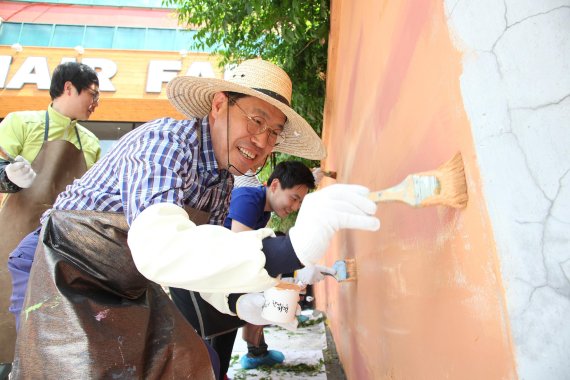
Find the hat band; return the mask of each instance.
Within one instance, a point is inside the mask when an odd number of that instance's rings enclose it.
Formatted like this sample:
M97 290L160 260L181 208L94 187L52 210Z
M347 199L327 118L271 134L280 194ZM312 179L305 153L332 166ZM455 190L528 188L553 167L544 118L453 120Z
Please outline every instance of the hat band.
M289 102L286 98L279 94L270 90L258 88L251 88L253 89L260 92L277 100L283 103L289 107L290 107L290 103Z

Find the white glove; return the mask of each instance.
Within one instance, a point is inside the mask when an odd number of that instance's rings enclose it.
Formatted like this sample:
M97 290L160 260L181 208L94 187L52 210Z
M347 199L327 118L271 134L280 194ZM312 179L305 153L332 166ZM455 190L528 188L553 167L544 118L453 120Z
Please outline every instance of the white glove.
M309 265L304 268L299 270L295 272L295 276L296 280L302 284L307 285L311 285L320 281L324 279L325 273L332 274L332 275L336 274L336 270L325 266L317 265Z
M8 179L16 185L21 188L29 188L32 184L36 176L35 172L32 168L30 163L24 158L20 156L17 156L13 163L9 164L5 169Z
M265 319L261 316L262 308L265 302L265 299L262 293L249 293L239 297L236 303L236 311L239 318L254 325L261 325L259 326L274 324L288 330L293 331L297 329L298 321L296 317L291 322L282 324L269 321ZM301 311L300 305L297 303L296 315L300 315Z
M315 264L324 254L335 232L341 229L347 228L374 231L380 229L380 220L374 216L377 207L375 203L367 197L369 191L365 186L342 184L335 184L305 196L294 226L290 229L289 234L292 245L299 260L306 266Z

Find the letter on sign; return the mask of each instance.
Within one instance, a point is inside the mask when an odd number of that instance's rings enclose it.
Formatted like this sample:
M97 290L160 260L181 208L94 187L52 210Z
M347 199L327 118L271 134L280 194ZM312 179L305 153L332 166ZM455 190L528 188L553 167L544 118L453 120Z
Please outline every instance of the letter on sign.
M191 76L214 78L216 76L215 75L210 62L193 62L190 66L186 74L186 75Z
M175 60L151 60L149 64L147 77L146 92L153 93L160 93L162 89L162 84L167 83L176 76L181 69L182 65L181 61Z
M0 88L4 88L5 83L8 73L12 59L12 57L10 56L0 56Z
M28 57L21 66L20 68L12 78L6 88L11 89L21 89L25 83L36 84L38 89L45 90L50 88L50 74L46 57Z
M117 71L117 64L111 60L103 58L83 58L82 63L83 63L93 68L97 73L99 81L99 91L115 91L115 88L110 79L116 75Z

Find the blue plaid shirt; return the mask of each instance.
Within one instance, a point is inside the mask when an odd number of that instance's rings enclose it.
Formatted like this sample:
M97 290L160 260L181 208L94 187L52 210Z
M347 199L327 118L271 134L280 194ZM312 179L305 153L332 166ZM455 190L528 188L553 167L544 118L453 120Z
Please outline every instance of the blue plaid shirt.
M53 208L57 210L90 210L110 212L124 212L129 225L146 208L157 203L171 203L181 207L188 206L201 210L211 212L210 224L221 225L226 217L234 177L226 170L219 170L214 154L207 119L176 120L169 118L163 118L146 123L122 137L112 149L82 177L77 180L58 196ZM201 137L199 137L197 128L201 128ZM43 222L50 211L41 218Z

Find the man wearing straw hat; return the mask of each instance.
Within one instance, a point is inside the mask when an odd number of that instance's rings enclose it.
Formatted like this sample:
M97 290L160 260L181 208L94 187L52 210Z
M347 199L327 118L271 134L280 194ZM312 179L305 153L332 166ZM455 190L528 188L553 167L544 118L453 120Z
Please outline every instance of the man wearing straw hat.
M168 84L167 93L170 102L190 119L185 120L159 119L145 124L124 136L102 160L59 196L53 208L44 215L41 238L32 270L17 342L14 377L41 377L47 373L64 373L67 378L214 378L217 373L216 355L198 336L160 287L169 286L213 294L212 300L220 310L256 324L265 321L260 317L263 300L258 293L275 285L277 275L313 264L322 257L334 233L343 228L378 230L380 221L374 216L376 205L367 199L368 189L354 185L335 185L307 196L289 236L273 238L271 229L235 233L221 226L226 214L233 182L232 175L261 167L272 150L319 160L326 155L322 143L306 121L290 108L291 82L283 70L264 60L248 60L238 66L228 80L194 77L177 77Z

